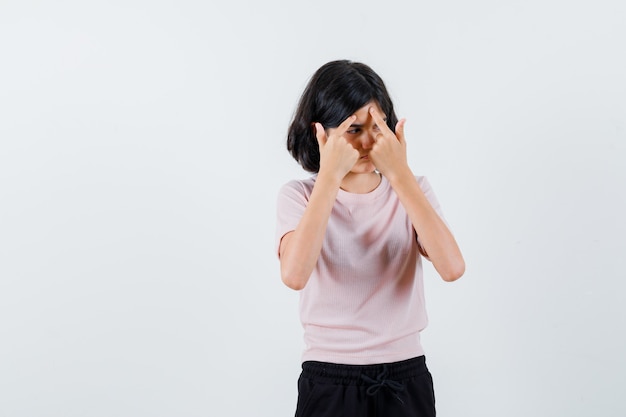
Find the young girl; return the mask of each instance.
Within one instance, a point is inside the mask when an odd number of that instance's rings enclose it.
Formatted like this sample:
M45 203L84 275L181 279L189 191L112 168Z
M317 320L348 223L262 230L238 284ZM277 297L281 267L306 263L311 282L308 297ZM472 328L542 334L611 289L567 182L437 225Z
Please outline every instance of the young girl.
M289 182L281 188L278 199L277 244L282 280L289 287L300 292L300 314L306 346L298 386L297 417L366 416L435 416L435 402L431 375L426 366L419 333L427 324L422 281L422 257L429 259L444 280L453 282L462 275L466 265L453 236L442 218L438 202L426 178L415 176L407 164L404 119L398 120L382 79L367 65L343 60L326 63L313 75L302 96L288 132L287 148L304 169L314 174L310 179Z

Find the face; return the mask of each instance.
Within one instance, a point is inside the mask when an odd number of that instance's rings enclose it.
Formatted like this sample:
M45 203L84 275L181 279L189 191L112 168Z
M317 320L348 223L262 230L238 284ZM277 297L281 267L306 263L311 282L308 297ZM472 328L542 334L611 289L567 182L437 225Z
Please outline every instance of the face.
M374 144L376 135L380 133L380 128L377 126L369 112L369 107L374 107L382 114L385 121L387 120L387 116L383 114L382 110L376 101L371 101L353 113L357 118L343 136L359 153L360 157L352 169L351 173L370 173L374 171L375 167L369 157L369 152L372 148ZM329 134L335 129L328 129Z

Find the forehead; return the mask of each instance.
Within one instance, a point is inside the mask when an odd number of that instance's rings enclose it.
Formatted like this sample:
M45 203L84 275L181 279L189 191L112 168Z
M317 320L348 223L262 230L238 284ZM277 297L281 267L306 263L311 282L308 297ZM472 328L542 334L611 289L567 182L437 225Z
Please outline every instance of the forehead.
M373 100L364 105L364 106L360 108L354 113L357 117L357 121L364 121L372 118L369 112L369 107L375 107L382 115L386 120L387 116L383 111L377 101Z

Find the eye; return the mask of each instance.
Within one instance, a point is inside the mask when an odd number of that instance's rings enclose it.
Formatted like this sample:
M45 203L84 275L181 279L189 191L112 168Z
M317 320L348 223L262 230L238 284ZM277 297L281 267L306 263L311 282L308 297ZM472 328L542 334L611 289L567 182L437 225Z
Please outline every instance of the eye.
M361 130L358 128L355 128L347 130L347 133L350 134L355 134L359 132Z

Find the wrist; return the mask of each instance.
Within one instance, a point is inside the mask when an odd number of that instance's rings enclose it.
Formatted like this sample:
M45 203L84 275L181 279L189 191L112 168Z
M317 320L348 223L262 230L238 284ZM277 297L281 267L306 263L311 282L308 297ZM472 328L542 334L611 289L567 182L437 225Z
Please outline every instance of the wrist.
M387 179L393 187L394 186L409 179L414 179L414 175L408 165L402 166L404 167L399 167L386 175Z
M339 173L324 169L321 166L319 172L317 173L317 177L316 182L335 188L339 189L344 176Z

